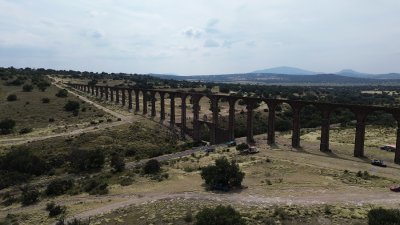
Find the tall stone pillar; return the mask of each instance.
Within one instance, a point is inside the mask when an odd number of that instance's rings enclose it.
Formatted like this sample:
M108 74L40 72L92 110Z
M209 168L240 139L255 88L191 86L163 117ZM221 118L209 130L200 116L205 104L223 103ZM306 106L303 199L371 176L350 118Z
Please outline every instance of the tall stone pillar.
M398 125L397 129L396 144L395 157L394 161L396 164L400 164L400 115L399 118L397 121L397 125Z
M229 134L229 138L231 141L235 140L235 107L236 99L232 98L229 98L229 122L228 126Z
M153 91L149 92L151 93L151 117L155 117L156 115L156 107L155 102L156 104L155 92Z
M324 152L328 152L330 151L329 146L329 142L330 124L330 117L331 111L326 109L322 111L322 121L321 130L320 147L320 151Z
M85 85L87 86L87 91L86 89L87 93L91 94L90 93L90 86L89 85Z
M126 104L126 99L125 88L123 88L121 89L122 95L122 106L125 106Z
M118 105L119 103L119 98L120 100L119 96L120 98L119 92L119 88L115 88L116 102Z
M110 87L110 101L113 102L114 102L114 88L112 87Z
M364 157L364 151L365 131L365 121L368 114L365 112L360 111L356 113L357 122L356 125L355 146L354 144L354 156L357 157Z
M274 144L275 144L275 127L276 111L277 103L275 102L269 102L268 105L268 121L267 140L267 144L271 145Z
M170 107L171 105L170 114L170 123L171 127L174 127L175 125L175 95L174 93L170 93Z
M127 90L128 94L128 109L131 110L132 110L132 89L128 88Z
M248 144L253 144L255 143L253 135L253 122L254 114L255 102L250 101L248 102L246 107L247 111L247 131L246 140Z
M163 92L159 92L160 96L160 120L163 121L165 120L165 101L164 96L165 98L165 93Z
M139 90L136 89L134 90L135 94L135 112L139 112L140 111L140 107L139 94Z
M300 146L300 115L301 107L296 105L297 106L292 106L293 115L292 128L292 147L295 148L299 148Z
M182 94L181 99L181 136L184 137L185 137L186 127L186 100L187 96L186 94Z
M109 88L107 85L105 88L105 94L106 100L109 100Z
M93 97L94 93L94 86L91 86L91 94Z
M98 97L99 93L99 87L97 86L95 87L96 95L95 93L96 97Z
M143 101L143 115L146 115L147 113L147 93L146 91L142 91Z
M218 100L219 100L216 96L212 96L214 97L211 97L211 102L212 106L211 107L213 118L213 125L211 130L210 141L212 145L217 144L218 140L217 141L218 123L218 116L219 112L218 105Z
M193 139L196 141L201 141L200 132L199 115L200 107L199 103L199 99L195 98L191 98L193 99Z
M104 93L104 88L102 85L100 88L100 98L103 99Z

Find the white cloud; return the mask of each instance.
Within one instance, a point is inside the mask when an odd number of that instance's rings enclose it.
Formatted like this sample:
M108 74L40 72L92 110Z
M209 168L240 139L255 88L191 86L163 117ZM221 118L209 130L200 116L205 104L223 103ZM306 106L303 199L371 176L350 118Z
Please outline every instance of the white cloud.
M219 47L219 43L216 41L212 39L207 39L204 43L204 45L203 46L207 48Z
M99 71L143 73L168 71L183 74L195 74L245 72L268 67L285 65L302 67L317 71L335 71L348 67L368 72L400 72L400 56L397 49L400 49L400 19L398 12L400 0L385 0L381 2L358 0L339 0L335 1L321 0L274 0L232 1L228 4L222 0L190 1L176 0L164 1L160 0L148 1L105 0L91 1L63 0L54 1L48 0L20 1L0 0L0 52L0 66L15 66L50 67L68 69L81 69Z

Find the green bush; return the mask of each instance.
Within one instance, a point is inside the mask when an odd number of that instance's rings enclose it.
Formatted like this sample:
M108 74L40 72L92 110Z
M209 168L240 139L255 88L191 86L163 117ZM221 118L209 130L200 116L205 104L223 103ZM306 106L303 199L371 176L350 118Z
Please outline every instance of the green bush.
M33 129L31 128L22 128L19 132L19 134L26 134L32 132Z
M64 194L74 186L74 184L72 180L68 179L56 179L52 181L51 181L48 185L45 192L47 196L58 196Z
M7 96L7 101L16 101L17 99L17 95L15 94L11 94Z
M80 107L80 103L76 101L73 101L69 100L65 105L64 107L65 111L78 111Z
M50 83L46 81L44 81L44 80L36 84L37 87L39 87L37 88L43 92L50 86Z
M49 217L53 217L57 216L61 214L65 214L66 208L65 206L56 205L54 202L51 202L46 204L46 209L49 213Z
M103 181L99 181L95 179L91 179L86 183L84 187L84 191L90 194L91 195L103 195L108 193L108 184Z
M155 174L160 172L161 171L161 167L159 161L155 160L156 159L152 159L146 162L144 167L143 168L144 173L147 174Z
M68 95L68 91L65 89L61 89L63 90L59 90L57 94L56 92L56 96L62 98L66 98Z
M42 103L45 103L46 104L50 102L50 99L46 97L44 98L42 98Z
M118 153L113 153L111 157L111 161L110 165L116 173L117 172L122 172L125 168L125 163L123 157L122 159Z
M24 148L19 148L8 152L5 156L0 157L0 170L11 172L17 172L32 175L42 175L48 170L48 166L44 160L35 155L30 151Z
M76 219L74 219L71 221L65 222L65 220L63 219L58 220L56 224L54 225L89 225L90 223L90 221L87 221L79 220L75 218Z
M33 86L29 84L25 84L22 88L24 92L31 92L33 90Z
M248 144L244 143L242 143L236 146L236 150L241 151L242 151L249 148Z
M7 118L0 121L0 134L10 134L12 132L14 127L15 127L16 123L14 120Z
M197 213L196 218L196 225L244 225L246 224L240 213L230 206L224 206L220 205L215 208L206 208Z
M21 202L23 206L31 205L36 203L37 202L38 202L39 195L40 195L39 191L32 187L26 186L21 188L22 193L21 196Z
M225 157L215 160L215 165L212 165L202 168L201 175L202 179L204 179L206 184L210 189L219 190L228 190L234 188L241 187L241 183L245 175L240 169L238 164L235 161L229 162Z
M75 150L73 151L72 151L69 157L70 165L74 172L82 172L86 171L97 170L102 168L105 162L105 157L104 153L100 150L89 151L85 150Z
M373 209L369 211L368 216L369 225L396 225L400 224L400 210L398 209L390 209L376 208L378 209Z

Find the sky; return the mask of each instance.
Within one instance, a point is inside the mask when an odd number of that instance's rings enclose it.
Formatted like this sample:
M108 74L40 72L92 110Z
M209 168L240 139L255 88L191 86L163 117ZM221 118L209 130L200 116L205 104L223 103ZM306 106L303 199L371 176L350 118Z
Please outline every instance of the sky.
M162 73L186 75L240 73L280 66L292 66L318 72L336 72L343 69L352 69L362 72L377 73L400 72L400 0L243 0L143 0L0 0L0 66L64 69L99 72Z

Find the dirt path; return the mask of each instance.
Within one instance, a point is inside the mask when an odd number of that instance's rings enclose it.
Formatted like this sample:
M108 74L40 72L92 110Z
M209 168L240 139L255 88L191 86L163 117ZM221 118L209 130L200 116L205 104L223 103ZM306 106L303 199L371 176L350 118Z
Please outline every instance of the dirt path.
M368 204L382 204L394 206L400 204L400 195L393 193L372 193L367 191L356 193L349 193L345 194L341 193L330 193L326 194L320 193L312 193L299 197L269 197L238 193L221 194L211 193L193 193L189 192L181 193L148 193L143 195L119 196L125 198L125 201L109 204L101 207L83 212L67 219L68 220L75 218L84 220L97 215L106 214L118 209L125 208L130 206L148 203L161 200L201 200L217 202L221 204L228 204L252 206L259 206L288 205L296 205L305 206L331 204L359 205Z
M76 135L89 132L93 132L121 125L132 122L132 117L124 115L115 111L109 109L75 92L67 91L71 94L79 98L89 104L112 115L117 118L122 120L110 123L106 123L94 126L83 128L78 129L62 133L43 136L31 137L9 138L4 139L0 139L0 146L14 145L18 145L27 143L37 141L58 137L62 137ZM56 82L51 83L62 90L65 86Z

